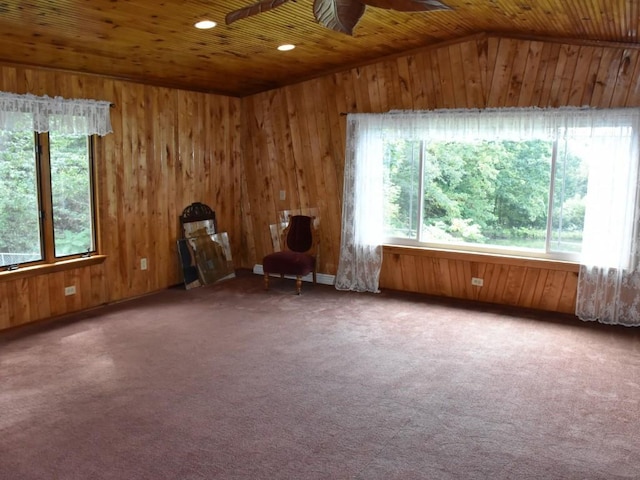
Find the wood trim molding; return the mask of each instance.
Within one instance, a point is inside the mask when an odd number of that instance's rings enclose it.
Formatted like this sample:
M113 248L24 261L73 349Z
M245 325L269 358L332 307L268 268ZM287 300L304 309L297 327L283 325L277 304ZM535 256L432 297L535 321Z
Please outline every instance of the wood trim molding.
M579 264L572 262L503 255L493 254L487 254L441 249L418 247L414 247L395 245L383 245L383 255L393 255L393 254L414 256L472 262L478 262L512 266L534 268L542 268L548 270L556 270L575 273L579 273Z

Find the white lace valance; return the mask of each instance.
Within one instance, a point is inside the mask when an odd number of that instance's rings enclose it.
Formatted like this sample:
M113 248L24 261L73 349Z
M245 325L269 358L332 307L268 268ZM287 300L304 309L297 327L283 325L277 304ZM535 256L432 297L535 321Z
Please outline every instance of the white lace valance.
M5 92L0 92L0 130L10 131L25 130L25 120L32 124L32 129L39 133L51 131L68 134L92 135L96 134L102 136L113 132L110 120L110 102L84 99L66 99L59 97L37 96L30 94L23 95Z
M475 109L416 111L395 111L385 114L349 114L352 121L359 124L366 122L367 128L380 131L385 137L416 138L427 138L435 140L449 141L462 139L471 140L497 139L520 140L541 139L552 140L568 136L575 137L611 136L605 127L612 125L635 127L638 123L640 116L640 110L636 108L598 109L583 107L566 107L553 109L530 108Z

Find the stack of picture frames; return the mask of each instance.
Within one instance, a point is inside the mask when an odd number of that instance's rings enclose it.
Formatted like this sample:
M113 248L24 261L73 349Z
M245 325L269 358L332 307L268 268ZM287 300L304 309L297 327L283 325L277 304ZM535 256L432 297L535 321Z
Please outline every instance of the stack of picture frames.
M208 205L197 202L185 208L180 216L180 221L184 237L178 240L178 252L186 289L189 289L218 282L235 276L228 236L227 232L218 232L215 213Z

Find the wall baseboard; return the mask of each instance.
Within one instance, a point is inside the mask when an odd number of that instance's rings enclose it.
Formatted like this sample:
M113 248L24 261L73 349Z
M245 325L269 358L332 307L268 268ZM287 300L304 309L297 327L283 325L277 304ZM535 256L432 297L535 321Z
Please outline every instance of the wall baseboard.
M335 276L321 273L316 273L317 283L321 284L330 285L335 285ZM264 275L263 266L260 264L255 264L253 268L253 273L255 274ZM312 273L302 277L302 280L308 282L312 282L313 278ZM285 275L285 278L295 279L295 276ZM275 274L271 274L270 276L278 277L281 275Z

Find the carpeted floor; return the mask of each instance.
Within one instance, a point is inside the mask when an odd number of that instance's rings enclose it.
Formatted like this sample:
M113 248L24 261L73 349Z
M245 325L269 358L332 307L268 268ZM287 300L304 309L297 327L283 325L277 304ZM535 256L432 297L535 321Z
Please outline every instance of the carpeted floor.
M13 480L50 479L235 479L346 479L367 480L422 479L640 479L640 334L634 329L589 324L548 314L518 313L489 306L471 306L388 292L376 295L338 292L329 286L304 284L302 296L294 296L292 280L273 279L270 292L263 292L261 277L246 273L222 284L186 291L179 288L61 320L0 333L0 478Z

